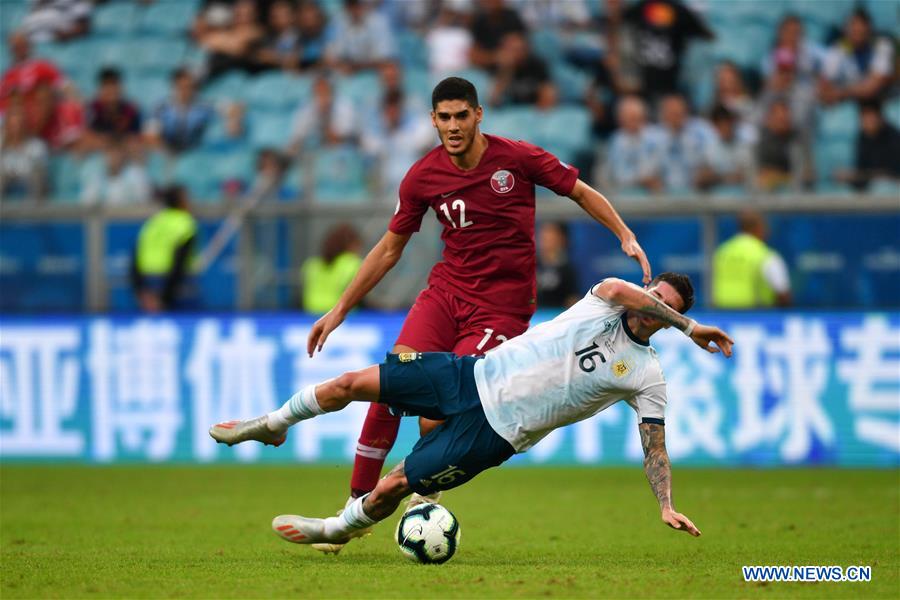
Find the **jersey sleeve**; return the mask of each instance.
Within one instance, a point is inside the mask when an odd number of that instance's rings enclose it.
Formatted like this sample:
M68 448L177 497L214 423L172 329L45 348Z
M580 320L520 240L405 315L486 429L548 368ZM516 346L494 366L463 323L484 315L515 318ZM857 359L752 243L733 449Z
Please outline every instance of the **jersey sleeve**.
M428 203L421 197L414 182L413 170L409 171L399 186L399 197L397 207L388 227L391 232L400 235L411 234L420 230L422 220L429 207Z
M561 196L568 196L573 190L579 174L578 169L562 162L556 156L537 146L528 142L520 141L520 164L526 176L534 183L547 188Z
M633 396L628 402L636 412L640 423L647 423L664 424L666 400L666 385L664 381L658 381L648 385Z

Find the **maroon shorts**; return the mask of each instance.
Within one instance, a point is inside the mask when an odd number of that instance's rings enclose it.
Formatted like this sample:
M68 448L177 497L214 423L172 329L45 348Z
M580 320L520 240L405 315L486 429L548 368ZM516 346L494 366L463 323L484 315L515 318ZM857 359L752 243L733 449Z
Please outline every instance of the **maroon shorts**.
M530 317L505 313L472 304L436 287L430 286L420 293L405 320L395 344L407 346L418 352L452 352L459 356L485 353L506 340L524 333L529 325Z

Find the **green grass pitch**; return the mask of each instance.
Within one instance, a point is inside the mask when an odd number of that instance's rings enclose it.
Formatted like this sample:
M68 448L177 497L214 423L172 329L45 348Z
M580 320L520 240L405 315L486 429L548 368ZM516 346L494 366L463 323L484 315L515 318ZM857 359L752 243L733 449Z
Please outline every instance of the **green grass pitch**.
M0 469L0 598L56 597L349 598L596 597L871 598L900 596L900 484L897 470L870 471L807 469L767 471L675 468L675 504L698 524L704 535L698 540L663 526L641 468L498 468L447 494L444 503L460 518L462 533L460 552L445 566L423 566L407 563L391 540L397 516L377 527L374 535L352 543L337 558L279 540L268 530L271 517L282 512L325 517L344 500L349 468L288 466L178 467L113 466L101 467L4 465ZM744 583L739 567L746 565L871 565L871 583Z

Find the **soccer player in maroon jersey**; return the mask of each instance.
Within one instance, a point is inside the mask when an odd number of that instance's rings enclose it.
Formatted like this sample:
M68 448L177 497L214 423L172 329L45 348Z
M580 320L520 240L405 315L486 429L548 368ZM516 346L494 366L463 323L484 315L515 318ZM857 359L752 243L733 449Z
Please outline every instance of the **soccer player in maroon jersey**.
M431 117L442 143L413 165L400 185L398 205L386 233L367 255L357 274L335 306L315 323L309 335L307 349L311 358L349 313L398 261L411 235L419 230L423 216L431 207L444 227L441 237L445 245L442 260L432 268L427 287L418 296L405 321L391 353L443 351L460 355L481 354L526 330L536 307L535 184L570 198L617 236L625 253L640 263L645 284L651 281L650 265L635 236L604 196L579 179L577 170L533 144L481 133L479 126L484 115L474 86L465 79L450 76L433 88ZM351 483L351 499L374 490L385 460L396 439L401 417L392 415L385 404L372 403L359 440ZM419 426L423 435L439 423L422 419ZM337 552L341 545L322 545L319 550Z

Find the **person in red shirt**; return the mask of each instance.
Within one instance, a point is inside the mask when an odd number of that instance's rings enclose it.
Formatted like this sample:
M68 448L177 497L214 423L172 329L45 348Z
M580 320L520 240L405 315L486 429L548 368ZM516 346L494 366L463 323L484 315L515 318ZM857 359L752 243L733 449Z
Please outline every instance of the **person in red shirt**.
M13 59L13 63L3 74L0 84L0 113L4 112L9 102L14 100L20 102L22 106L27 108L33 104L36 91L43 86L59 91L65 83L65 77L57 67L47 60L31 58L31 46L27 36L22 32L13 32L9 37L8 42L10 53Z
M386 233L370 252L336 305L315 323L308 337L308 355L322 348L331 332L399 260L409 239L419 229L425 212L432 208L442 224L443 258L431 270L427 288L419 294L405 321L391 353L449 351L459 355L482 354L526 330L536 307L535 184L572 199L596 220L611 230L620 241L622 250L640 263L645 284L651 280L650 265L635 236L604 196L579 179L577 170L533 144L480 133L483 114L474 85L464 79L450 76L433 88L431 117L442 143L413 165L401 183L398 204ZM351 483L352 499L370 492L377 483L386 457L396 438L400 420L383 404L372 403L359 440ZM439 423L422 420L419 425L423 436ZM322 544L316 549L337 553L342 545Z

